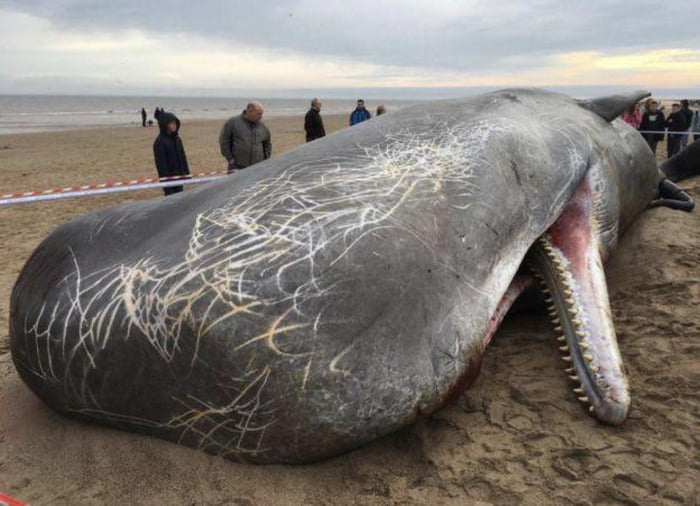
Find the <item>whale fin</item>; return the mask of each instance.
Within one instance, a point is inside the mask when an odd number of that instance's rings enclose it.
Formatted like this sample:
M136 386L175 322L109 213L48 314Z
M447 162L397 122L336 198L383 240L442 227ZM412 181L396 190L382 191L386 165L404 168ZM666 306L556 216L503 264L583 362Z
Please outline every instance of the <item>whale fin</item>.
M634 104L647 97L651 96L650 92L643 90L639 90L631 92L605 96L592 99L578 100L580 106L593 112L610 122L613 120Z
M674 182L678 182L688 178L700 175L700 141L696 132L695 140L686 147L670 158L665 161L659 168L668 179Z

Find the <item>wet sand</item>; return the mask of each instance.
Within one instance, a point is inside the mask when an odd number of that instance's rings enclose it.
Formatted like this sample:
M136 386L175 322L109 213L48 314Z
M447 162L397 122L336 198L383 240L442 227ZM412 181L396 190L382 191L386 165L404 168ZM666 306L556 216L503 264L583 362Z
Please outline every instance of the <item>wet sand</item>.
M630 377L633 401L629 419L619 428L605 426L586 415L568 383L552 331L544 314L521 315L506 321L487 350L479 380L457 403L414 425L353 452L317 464L301 466L256 466L237 464L167 442L70 420L46 408L21 382L12 365L8 347L9 293L22 265L39 242L58 225L80 214L126 202L160 197L160 190L154 190L0 208L0 445L0 491L35 505L117 504L320 505L449 504L540 505L544 504L611 505L696 504L700 471L698 463L700 367L700 215L657 209L645 213L626 234L607 267L612 306L622 355ZM153 175L151 147L156 129L132 127L0 136L0 193ZM181 131L193 171L225 169L217 144L220 121L186 122ZM276 154L303 142L301 118L267 119ZM329 132L345 126L346 116L325 118ZM700 177L682 184L700 197Z

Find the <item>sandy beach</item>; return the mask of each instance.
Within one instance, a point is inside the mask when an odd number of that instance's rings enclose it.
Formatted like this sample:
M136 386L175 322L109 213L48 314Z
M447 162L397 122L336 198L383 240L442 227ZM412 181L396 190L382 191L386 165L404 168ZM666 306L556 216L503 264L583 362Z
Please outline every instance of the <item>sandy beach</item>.
M575 399L545 313L527 314L507 319L486 352L480 378L456 404L411 426L357 450L318 464L299 466L257 466L237 464L161 440L82 423L61 416L44 405L20 381L9 354L8 329L9 298L14 281L31 252L51 230L75 216L127 202L161 197L160 189L0 208L0 439L0 491L34 505L130 504L213 505L383 505L387 504L558 505L694 505L698 496L700 424L700 215L657 209L646 212L624 236L606 269L620 349L629 375L633 401L629 419L620 427L607 427L590 418ZM0 194L154 175L152 147L157 128L121 127L0 136ZM183 124L181 134L193 172L225 169L218 147L219 121L193 121ZM271 118L265 120L273 135L273 155L303 143L303 118ZM346 127L347 115L324 117L328 132ZM681 184L699 198L700 177ZM659 144L660 158L666 146Z

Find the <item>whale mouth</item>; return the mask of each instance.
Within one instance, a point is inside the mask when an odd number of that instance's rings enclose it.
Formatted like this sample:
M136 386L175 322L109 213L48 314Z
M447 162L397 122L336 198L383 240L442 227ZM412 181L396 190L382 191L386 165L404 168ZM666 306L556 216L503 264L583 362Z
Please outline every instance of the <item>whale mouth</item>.
M567 368L566 372L575 385L573 390L580 402L585 405L593 416L606 423L617 425L623 422L629 412L630 398L628 383L619 351L611 314L598 234L598 223L595 216L595 202L588 175L576 191L562 214L546 233L542 235L530 249L526 261L540 283Z

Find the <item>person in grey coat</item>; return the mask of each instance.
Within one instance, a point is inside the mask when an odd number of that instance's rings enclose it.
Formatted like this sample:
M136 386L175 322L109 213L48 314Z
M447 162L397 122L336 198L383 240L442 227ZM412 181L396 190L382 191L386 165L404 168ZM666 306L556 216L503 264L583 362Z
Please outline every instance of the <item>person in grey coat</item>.
M259 102L250 102L242 114L231 118L225 123L221 131L219 140L221 153L228 162L228 174L244 168L269 158L271 154L271 136L269 131L262 121L263 107Z

